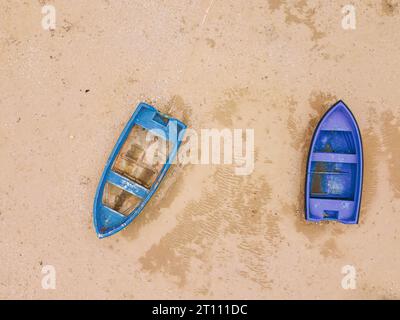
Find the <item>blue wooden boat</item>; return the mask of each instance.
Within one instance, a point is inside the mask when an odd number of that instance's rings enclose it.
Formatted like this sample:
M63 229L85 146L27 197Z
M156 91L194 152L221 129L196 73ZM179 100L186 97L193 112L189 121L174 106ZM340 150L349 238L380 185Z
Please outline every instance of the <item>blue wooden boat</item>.
M360 131L353 115L344 102L339 101L328 110L319 123L316 129L312 140L308 158L306 179L305 204L306 220L316 222L326 220L332 220L347 224L358 224L362 190L363 172L363 151Z
M123 229L139 215L160 184L176 155L186 129L186 125L176 119L167 116L159 112L153 107L144 103L140 103L122 132L107 162L98 186L94 201L93 219L96 232L99 238L110 236Z

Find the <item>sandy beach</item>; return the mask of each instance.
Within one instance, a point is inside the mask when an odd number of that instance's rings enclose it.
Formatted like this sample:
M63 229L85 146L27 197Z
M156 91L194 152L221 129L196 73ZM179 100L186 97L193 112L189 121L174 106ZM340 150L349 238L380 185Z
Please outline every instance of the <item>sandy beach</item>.
M354 0L357 28L346 30L342 26L342 9L349 1L289 0L112 1L108 0L0 1L0 299L400 299L400 89L400 0ZM198 131L205 128L254 129L255 168L250 175L236 176L233 164L173 165L156 194L140 215L126 229L111 237L99 240L94 230L92 216L94 195L108 156L136 106L142 100L186 123L188 127ZM333 222L307 223L304 218L304 183L308 150L314 129L324 112L338 100L343 100L352 110L362 133L365 161L362 204L359 225L345 225ZM56 27L52 31L42 27L43 5L53 5L56 11ZM342 288L342 267L352 265L356 271L356 289ZM56 271L56 289L42 288L43 267L49 265Z

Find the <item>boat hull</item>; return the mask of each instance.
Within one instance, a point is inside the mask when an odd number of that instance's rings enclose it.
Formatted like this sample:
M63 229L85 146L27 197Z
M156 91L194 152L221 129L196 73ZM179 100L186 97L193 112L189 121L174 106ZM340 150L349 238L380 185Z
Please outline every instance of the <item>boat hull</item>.
M98 185L94 201L93 216L94 227L99 238L108 237L118 232L127 226L138 216L155 192L175 158L183 138L187 126L177 119L168 117L159 112L153 107L144 103L140 103L122 132L109 157ZM146 153L146 149L152 148L157 151L161 150L164 152L158 152L156 165L153 164L154 159L150 158L151 151ZM160 162L160 155L164 155L164 159Z
M337 221L346 224L358 224L361 201L363 174L363 151L360 131L356 121L350 110L341 100L328 110L319 123L314 133L310 148L307 165L305 192L305 210L306 220L316 222L327 220Z

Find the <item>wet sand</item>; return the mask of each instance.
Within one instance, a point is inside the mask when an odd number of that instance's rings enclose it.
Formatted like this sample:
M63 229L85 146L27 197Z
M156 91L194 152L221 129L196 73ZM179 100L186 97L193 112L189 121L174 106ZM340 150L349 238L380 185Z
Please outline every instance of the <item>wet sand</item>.
M387 299L400 298L400 172L399 168L400 148L400 33L400 1L353 1L357 15L357 30L343 30L341 8L347 1L238 1L72 1L51 1L1 2L0 8L0 298L44 299L145 298L330 299L336 298ZM97 240L92 223L92 207L95 190L109 153L139 101L145 101L185 122L192 128L251 128L255 130L255 170L250 176L236 176L232 165L197 165L173 166L156 195L137 219L125 230L110 238ZM333 223L313 224L305 223L303 193L308 147L316 124L328 107L341 98L347 103L357 119L363 138L365 162L362 208L359 225L349 226ZM53 32L41 28L41 6L45 3L56 5L58 25ZM341 268L350 264L357 269L357 290L343 290ZM42 290L42 268L52 264L57 271L56 290Z

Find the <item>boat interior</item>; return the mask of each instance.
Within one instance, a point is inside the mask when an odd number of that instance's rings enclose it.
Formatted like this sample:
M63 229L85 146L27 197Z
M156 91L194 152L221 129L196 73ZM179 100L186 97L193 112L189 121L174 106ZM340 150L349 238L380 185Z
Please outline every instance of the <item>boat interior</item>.
M354 199L356 190L357 168L357 162L355 140L351 131L321 130L314 145L313 151L311 156L310 181L310 213L315 218L327 220L339 220L354 219L353 215ZM323 210L324 207L330 210Z
M155 182L167 160L167 158L172 146L170 141L163 139L137 124L132 129L115 160L111 170L115 173L127 179L134 184L148 191ZM107 182L103 193L103 204L109 208L114 210L126 216L130 214L141 202L141 197L129 192L114 184Z

